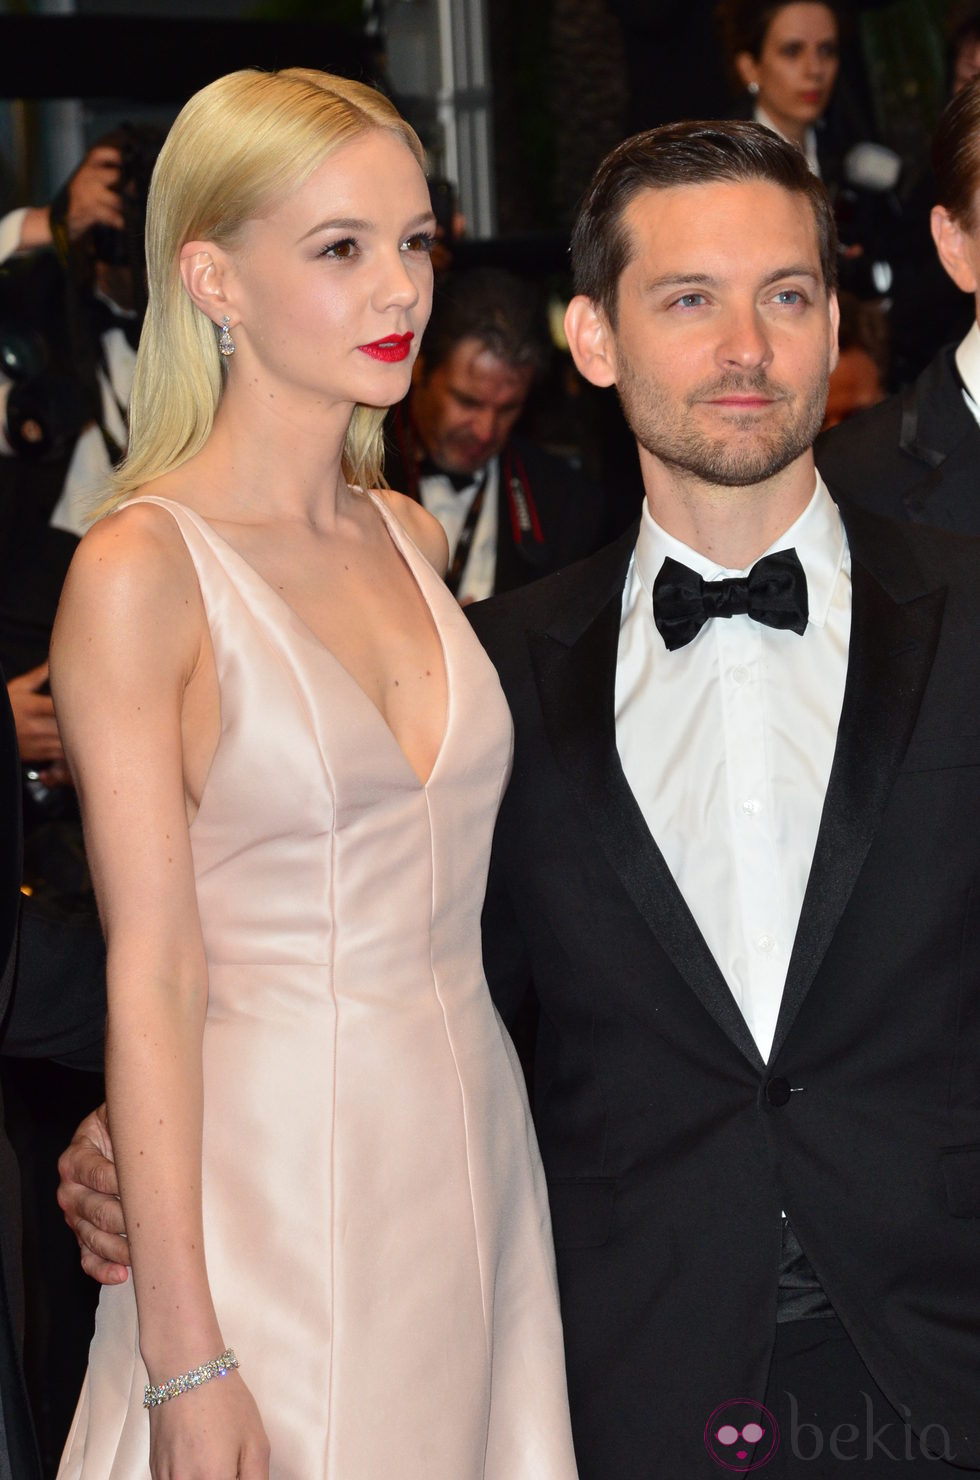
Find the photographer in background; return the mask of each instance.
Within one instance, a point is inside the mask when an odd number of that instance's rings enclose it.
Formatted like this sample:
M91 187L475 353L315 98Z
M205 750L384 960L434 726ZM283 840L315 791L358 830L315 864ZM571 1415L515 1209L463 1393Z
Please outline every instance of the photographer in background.
M607 518L602 494L570 462L523 439L515 430L537 378L544 373L548 356L543 310L534 286L496 267L446 272L439 281L423 346L416 360L408 398L390 412L386 426L385 476L390 486L421 503L443 525L451 548L447 583L462 605L520 586L588 555L603 543Z
M158 130L124 124L96 144L49 207L14 211L0 222L0 661L6 672L24 778L24 913L31 945L29 967L36 991L57 1001L96 997L104 987L104 957L75 800L47 687L47 645L65 573L92 506L127 443L127 410L145 301L143 230L149 179L160 142ZM75 1067L25 1060L3 1062L2 1078L9 1134L19 1160L24 1204L26 1312L25 1363L45 1474L53 1474L71 1415L71 1399L84 1369L92 1307L54 1201L56 1153L98 1085Z
M86 523L86 510L125 448L127 407L145 298L143 240L146 191L159 143L158 130L125 124L97 143L50 206L16 211L0 222L0 551L0 656L13 675L34 667L46 657L47 638L67 564Z

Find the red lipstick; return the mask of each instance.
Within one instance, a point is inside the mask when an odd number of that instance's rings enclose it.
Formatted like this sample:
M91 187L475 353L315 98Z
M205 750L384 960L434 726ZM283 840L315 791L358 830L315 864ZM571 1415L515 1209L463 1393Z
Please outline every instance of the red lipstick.
M370 343L359 345L358 349L373 358L385 362L398 362L404 360L410 352L411 345L414 338L414 333L409 332L401 335L391 335Z

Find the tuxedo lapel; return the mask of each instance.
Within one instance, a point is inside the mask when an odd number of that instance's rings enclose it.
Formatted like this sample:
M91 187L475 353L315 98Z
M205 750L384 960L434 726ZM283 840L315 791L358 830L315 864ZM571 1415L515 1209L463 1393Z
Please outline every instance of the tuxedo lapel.
M824 958L871 845L894 780L912 734L937 645L946 589L926 591L910 577L908 557L899 548L888 523L850 512L845 518L852 552L852 617L846 681L837 744L795 942L789 965L770 1062L775 1059Z
M975 531L976 472L980 450L980 428L965 402L952 348L945 350L928 366L917 382L902 393L899 450L921 465L921 476L907 487L901 498L911 521L936 525L970 534Z
M616 746L614 696L622 595L627 567L635 541L635 529L582 567L584 584L570 585L570 600L547 630L528 632L531 657L548 739L558 764L581 807L586 822L618 878L670 960L726 1034L755 1066L762 1068L761 1057L737 1005L647 825L625 778Z
M923 477L904 491L903 499L909 518L914 522L929 524L972 535L976 530L977 470L980 463L980 429L971 417L969 426L964 429L962 437L952 446L939 465L923 471Z

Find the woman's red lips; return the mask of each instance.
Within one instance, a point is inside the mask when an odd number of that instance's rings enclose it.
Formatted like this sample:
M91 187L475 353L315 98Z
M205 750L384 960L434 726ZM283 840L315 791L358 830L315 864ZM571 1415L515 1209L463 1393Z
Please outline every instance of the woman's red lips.
M376 359L388 362L396 362L405 359L410 352L411 345L414 338L414 332L398 335L391 335L373 342L357 346L359 350Z

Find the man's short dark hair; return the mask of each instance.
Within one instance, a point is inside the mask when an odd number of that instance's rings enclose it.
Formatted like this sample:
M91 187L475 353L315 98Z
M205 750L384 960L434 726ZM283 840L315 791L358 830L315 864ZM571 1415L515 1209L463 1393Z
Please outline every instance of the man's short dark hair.
M975 228L974 198L980 183L980 76L960 89L948 103L940 118L933 138L932 157L937 189L936 198L958 225L969 231Z
M544 368L548 354L544 330L544 316L538 293L531 284L502 269L474 268L448 274L435 291L431 318L425 332L422 350L423 368L426 375L445 362L459 343L468 338L476 339L497 358L512 368L532 367L536 374Z
M811 171L802 152L762 125L743 121L711 122L694 121L661 126L626 139L601 162L583 201L572 232L571 251L575 290L591 299L615 326L619 278L633 256L634 245L624 219L628 206L641 191L718 182L764 180L805 198L812 209L817 231L822 277L828 292L837 288L837 233L829 199L821 182Z

